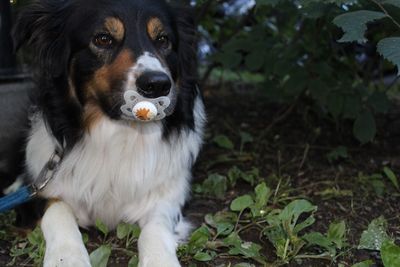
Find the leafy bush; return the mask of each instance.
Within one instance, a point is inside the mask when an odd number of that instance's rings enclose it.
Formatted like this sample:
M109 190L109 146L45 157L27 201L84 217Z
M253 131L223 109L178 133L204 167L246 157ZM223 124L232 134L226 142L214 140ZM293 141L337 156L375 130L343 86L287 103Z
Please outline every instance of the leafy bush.
M378 43L378 53L396 65L400 65L400 37L392 37L400 28L396 18L400 18L400 5L398 1L388 0L373 0L367 1L343 0L257 0L255 6L243 15L220 16L223 4L230 1L197 1L201 33L211 41L216 52L208 57L203 79L207 79L215 68L240 74L247 73L259 75L258 84L271 101L292 105L299 99L311 99L313 111L324 119L330 120L339 127L346 121L352 121L354 135L362 144L373 140L377 129L375 118L378 114L386 113L390 107L388 93L397 79L394 66L384 61L375 51L375 44ZM386 77L391 78L391 84L383 83ZM340 27L344 33L341 38Z

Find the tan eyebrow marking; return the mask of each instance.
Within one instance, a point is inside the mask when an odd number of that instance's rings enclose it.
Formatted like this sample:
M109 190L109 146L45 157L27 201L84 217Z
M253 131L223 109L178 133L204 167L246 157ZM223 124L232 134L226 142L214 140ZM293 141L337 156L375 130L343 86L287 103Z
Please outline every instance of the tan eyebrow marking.
M164 29L164 26L160 19L155 17L151 17L153 18L150 18L147 24L147 31L151 39L155 40L158 36Z
M113 35L113 36L117 41L121 41L124 37L125 32L125 28L123 23L120 19L113 17L107 17L104 24L105 29L111 34Z

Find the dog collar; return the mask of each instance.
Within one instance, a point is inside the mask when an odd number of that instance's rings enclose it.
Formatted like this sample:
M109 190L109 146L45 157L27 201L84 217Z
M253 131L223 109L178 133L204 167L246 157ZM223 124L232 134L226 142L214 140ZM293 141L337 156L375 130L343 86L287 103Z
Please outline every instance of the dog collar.
M63 151L57 147L54 152L44 166L39 174L37 178L38 184L33 183L29 185L21 187L16 191L5 196L0 198L0 213L6 212L15 207L22 204L27 202L32 199L36 197L47 185L54 177L61 163L63 156Z
M156 98L148 98L141 96L137 91L129 90L124 93L124 97L125 103L121 108L122 114L123 112L123 117L130 120L134 120L144 122L155 121L164 119L168 114L172 113L171 102L172 102L170 96L164 96Z

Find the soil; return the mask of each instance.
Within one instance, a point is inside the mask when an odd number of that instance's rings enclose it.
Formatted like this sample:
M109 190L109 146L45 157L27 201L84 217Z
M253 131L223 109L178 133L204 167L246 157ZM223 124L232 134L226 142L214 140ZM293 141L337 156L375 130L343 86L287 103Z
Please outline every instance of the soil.
M301 101L293 107L272 104L259 92L250 93L237 90L233 94L231 87L227 91L214 89L206 91L206 104L208 116L208 139L194 171L195 182L199 183L206 178L208 173L216 173L226 174L231 165L237 165L244 169L260 168L260 177L264 177L269 187L274 188L277 182L269 178L271 174L278 174L289 179L287 186L293 189L292 196L301 196L318 206L316 221L310 230L326 233L329 223L342 220L346 220L348 243L357 246L362 232L372 220L382 215L388 220L390 234L400 240L400 195L390 183L386 183L387 190L382 197L376 194L371 185L365 184L358 178L360 174L369 175L382 172L383 166L388 166L395 174L400 174L400 107L395 105L387 115L378 118L377 124L378 132L374 142L362 145L353 138L351 123L339 129L332 126L332 122L320 117L321 110L311 108ZM256 140L245 146L244 151L250 153L249 161L215 164L207 169L211 161L225 151L214 145L209 139L218 134L225 134L235 141L236 145L240 144L239 131L249 132ZM204 215L228 207L231 200L245 191L252 191L244 184L238 184L223 201L194 197L189 203L187 214L198 225L202 223ZM337 266L341 264L348 266L369 259L376 261L376 266L383 266L378 252L353 249L335 262L320 260L294 262L287 266ZM345 146L349 153L349 158L332 162L328 161L327 154L338 146ZM272 245L262 239L257 242L265 245L264 255L270 256L271 262L275 259ZM325 189L337 189L337 194L323 194ZM250 232L247 240L254 240ZM215 263L207 266L216 266ZM241 236L246 240L246 235Z
M275 188L277 181L272 178L271 174L277 174L285 178L285 187L289 188L290 196L301 196L318 206L316 221L310 229L325 233L330 223L334 221L345 220L348 228L347 242L357 247L361 233L372 220L382 215L388 220L390 236L400 238L400 195L389 181L385 182L386 190L381 197L375 193L371 185L361 182L359 176L382 172L384 165L389 167L396 173L400 175L400 107L394 106L390 113L378 119L378 135L372 143L361 146L353 137L350 123L340 128L320 116L323 111L313 108L301 101L291 107L269 103L262 93L255 91L249 92L240 88L219 89L210 87L204 92L208 117L208 125L206 135L206 142L194 170L194 183L200 183L211 173L225 174L235 164L245 171L255 167L259 168L261 176L271 188ZM245 183L240 183L234 188L229 190L224 200L197 195L193 195L185 209L185 213L195 226L201 225L206 214L226 209L234 197L254 189ZM323 260L305 260L301 262L292 262L289 266L337 266L341 264L346 267L364 260L373 259L378 263L374 266L383 266L377 252L352 249L334 262ZM229 162L216 160L227 151L218 147L210 141L216 134L224 134L234 141L236 148L240 145L239 131L249 132L255 140L243 146L243 157ZM272 261L275 259L273 246L264 238L251 231L241 233L244 240L254 240L264 245L263 253ZM346 146L350 158L329 162L326 155L338 146ZM0 241L0 266L4 266L10 261L9 252L10 241ZM127 258L122 255L116 254L108 266L127 266ZM220 259L206 266L217 266L225 261ZM240 262L240 259L230 258L230 262ZM337 193L326 193L325 189L336 189L331 191ZM91 240L96 239L96 234L90 234Z

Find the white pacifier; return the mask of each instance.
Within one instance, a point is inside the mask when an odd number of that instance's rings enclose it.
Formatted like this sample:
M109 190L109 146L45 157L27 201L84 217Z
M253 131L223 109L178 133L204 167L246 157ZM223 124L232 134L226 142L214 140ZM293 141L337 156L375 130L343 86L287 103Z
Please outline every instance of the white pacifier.
M135 120L145 122L160 120L166 117L169 113L167 109L170 106L171 102L170 98L166 96L155 98L146 98L142 96L137 92L132 90L127 90L124 95L125 103L122 107L121 105L121 110L125 118L132 120Z

